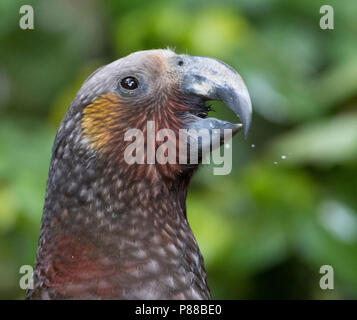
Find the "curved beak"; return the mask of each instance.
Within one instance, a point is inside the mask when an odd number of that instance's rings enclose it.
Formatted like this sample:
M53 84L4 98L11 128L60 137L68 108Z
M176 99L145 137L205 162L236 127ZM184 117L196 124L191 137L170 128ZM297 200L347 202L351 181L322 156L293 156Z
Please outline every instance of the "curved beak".
M182 91L186 94L197 96L204 100L219 100L226 104L239 118L242 124L231 124L234 133L238 131L242 125L246 138L250 127L252 115L252 109L250 97L246 85L238 73L232 68L226 64L213 58L194 56L185 56L184 59L185 62L180 86ZM202 119L197 117L194 127L200 127L202 121L202 126L207 125L207 121L212 118ZM222 127L227 127L227 121L222 121ZM222 120L214 119L215 123Z

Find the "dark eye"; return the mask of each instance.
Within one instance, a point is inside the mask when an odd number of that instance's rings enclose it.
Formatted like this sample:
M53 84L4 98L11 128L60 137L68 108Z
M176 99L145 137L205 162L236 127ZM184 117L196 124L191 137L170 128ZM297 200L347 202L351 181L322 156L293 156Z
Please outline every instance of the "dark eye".
M179 60L178 63L179 66L183 66L184 62L183 60Z
M123 79L122 78L121 83L120 81L122 87L128 90L133 90L137 88L139 83L137 79L133 77L127 77Z

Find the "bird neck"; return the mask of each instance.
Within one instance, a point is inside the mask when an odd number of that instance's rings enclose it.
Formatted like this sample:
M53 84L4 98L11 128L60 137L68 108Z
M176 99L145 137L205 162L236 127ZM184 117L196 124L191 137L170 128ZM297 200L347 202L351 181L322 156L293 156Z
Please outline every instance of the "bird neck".
M75 164L71 158L67 164L55 160L57 165L52 165L48 181L47 190L34 278L35 288L32 297L64 298L149 299L208 299L209 295L202 257L186 217L186 195L190 174L175 181L158 180L153 184L151 180L129 181L123 176L114 173L105 166L86 167L84 172L83 167Z

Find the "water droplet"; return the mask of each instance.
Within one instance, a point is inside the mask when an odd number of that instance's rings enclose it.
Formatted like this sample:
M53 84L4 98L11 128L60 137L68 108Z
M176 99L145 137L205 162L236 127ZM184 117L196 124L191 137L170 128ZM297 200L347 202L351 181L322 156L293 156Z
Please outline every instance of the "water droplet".
M255 148L255 144L251 144L251 147L254 148Z
M287 157L284 155L281 156L282 159L286 159Z
M276 161L273 163L276 165L279 163Z

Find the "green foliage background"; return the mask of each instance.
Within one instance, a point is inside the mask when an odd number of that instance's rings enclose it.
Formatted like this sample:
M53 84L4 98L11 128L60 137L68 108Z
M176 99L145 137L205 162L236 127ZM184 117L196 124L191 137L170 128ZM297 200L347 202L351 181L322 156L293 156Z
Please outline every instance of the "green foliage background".
M33 1L1 0L0 5L0 298L24 298L24 293L18 286L20 265L33 264L38 239L41 215L52 144L57 126L83 80L99 66L137 50L170 47L181 53L210 56L223 60L237 69L246 81L255 111L250 137L245 141L241 135L233 140L233 170L229 176L212 176L212 166L203 167L192 182L188 200L189 219L205 258L209 283L214 298L225 299L271 298L340 299L357 299L357 13L357 2L352 0L335 1L233 0L216 1L210 0L157 1L41 0ZM22 4L32 4L35 11L35 30L20 30L19 25L19 9ZM335 15L335 30L319 29L319 9L322 4L332 4ZM335 290L321 290L319 269L324 264L332 265L335 273ZM233 120L234 115L217 103L215 116Z

